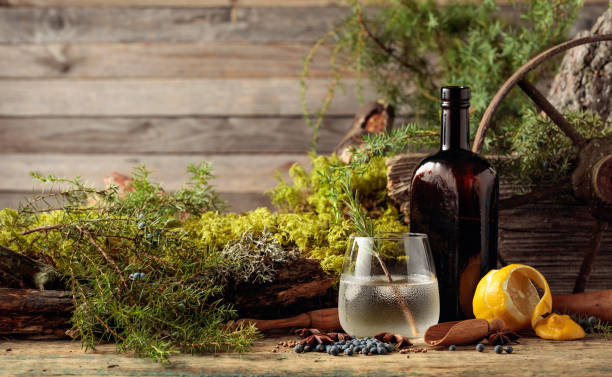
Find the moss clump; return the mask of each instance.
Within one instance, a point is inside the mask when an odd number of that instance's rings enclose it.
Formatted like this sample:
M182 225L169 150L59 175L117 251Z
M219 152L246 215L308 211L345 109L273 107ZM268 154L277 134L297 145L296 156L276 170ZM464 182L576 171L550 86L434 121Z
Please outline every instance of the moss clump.
M291 184L280 180L276 188L271 191L272 202L279 207L279 213L274 213L265 208L260 208L244 214L205 212L201 216L187 220L182 227L201 248L221 248L248 232L258 237L267 232L278 241L280 245L286 249L297 248L303 256L319 259L324 270L331 273L340 274L349 236L354 232L353 224L345 213L346 194L338 192L336 182L342 178L344 174L351 173L352 188L360 195L361 203L373 220L376 232L399 232L407 230L397 210L386 195L386 169L383 157L377 157L360 165L359 169L344 164L335 156L312 156L312 168L309 172L302 166L296 164L290 168Z

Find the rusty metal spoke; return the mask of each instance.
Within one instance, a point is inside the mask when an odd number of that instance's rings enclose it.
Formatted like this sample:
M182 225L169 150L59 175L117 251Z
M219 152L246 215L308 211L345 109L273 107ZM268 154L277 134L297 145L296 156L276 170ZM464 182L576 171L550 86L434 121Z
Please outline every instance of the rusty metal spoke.
M573 142L577 147L581 147L586 144L586 140L546 98L538 89L524 78L518 81L518 86L522 89L525 94L529 96L538 107L547 114L550 118Z
M580 293L584 291L589 278L595 258L601 248L601 244L603 233L608 227L608 223L603 221L597 220L594 227L592 235L577 278L574 285L573 293Z
M600 35L593 35L581 38L573 39L552 47L533 58L516 71L502 86L490 103L485 112L482 118L473 143L472 151L476 153L480 153L484 144L484 138L487 131L491 126L493 117L501 103L516 84L526 76L530 72L549 58L567 50L580 45L604 41L608 41L612 40L612 34L602 34Z

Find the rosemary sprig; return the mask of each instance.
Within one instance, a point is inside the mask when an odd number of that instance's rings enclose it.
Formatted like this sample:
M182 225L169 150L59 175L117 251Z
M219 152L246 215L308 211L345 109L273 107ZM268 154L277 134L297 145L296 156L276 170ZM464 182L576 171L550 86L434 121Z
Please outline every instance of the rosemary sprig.
M413 336L418 336L418 331L414 318L404 296L403 296L398 288L394 283L393 279L383 259L378 251L380 249L379 240L380 234L376 232L372 219L368 218L366 213L359 204L358 196L358 192L353 190L351 182L351 175L349 171L344 174L344 178L340 182L340 186L345 196L344 203L347 209L347 213L355 229L358 236L369 237L373 238L374 242L370 251L377 260L385 275L408 323L410 324Z

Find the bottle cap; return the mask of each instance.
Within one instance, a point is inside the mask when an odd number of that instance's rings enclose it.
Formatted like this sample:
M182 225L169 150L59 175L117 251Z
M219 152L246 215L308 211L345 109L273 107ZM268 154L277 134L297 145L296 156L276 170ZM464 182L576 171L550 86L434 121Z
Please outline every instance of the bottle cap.
M441 88L441 96L442 106L451 106L449 105L458 106L469 106L470 94L470 88L466 86L445 86Z

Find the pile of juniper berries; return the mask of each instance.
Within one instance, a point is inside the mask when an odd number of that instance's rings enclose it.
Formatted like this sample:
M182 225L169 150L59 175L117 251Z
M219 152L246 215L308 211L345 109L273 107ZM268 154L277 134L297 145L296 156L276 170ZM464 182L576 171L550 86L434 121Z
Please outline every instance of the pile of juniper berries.
M308 352L325 352L331 355L336 356L342 353L348 356L352 356L353 354L376 355L384 355L393 351L394 347L393 344L383 342L371 337L366 337L362 338L357 338L350 340L340 340L327 345L319 344L314 347L299 345L295 346L293 350L297 353Z

